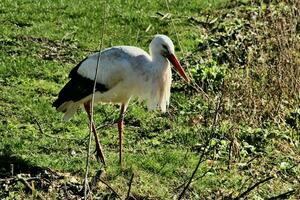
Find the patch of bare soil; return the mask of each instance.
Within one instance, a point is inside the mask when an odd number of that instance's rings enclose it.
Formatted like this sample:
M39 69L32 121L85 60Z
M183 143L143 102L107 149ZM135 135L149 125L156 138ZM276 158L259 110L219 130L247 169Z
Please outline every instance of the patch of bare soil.
M25 42L37 43L41 45L41 49L38 52L37 56L42 59L47 60L55 60L63 62L68 62L75 63L76 61L74 58L74 53L78 48L77 44L66 41L55 41L47 38L39 37L35 37L23 35L21 35L16 37L16 39Z
M13 196L17 193L19 197L23 198L32 196L36 197L40 199L47 199L52 197L48 195L52 193L54 198L67 199L81 199L83 196L83 189L82 185L76 178L69 175L56 172L50 169L32 165L32 164L25 160L16 156L12 155L8 152L3 152L5 153L0 153L0 199L2 199ZM43 197L45 193L49 197Z

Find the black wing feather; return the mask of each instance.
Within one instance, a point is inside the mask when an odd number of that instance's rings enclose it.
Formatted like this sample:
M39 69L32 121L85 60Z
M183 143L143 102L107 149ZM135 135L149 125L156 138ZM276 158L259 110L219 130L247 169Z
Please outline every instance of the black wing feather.
M71 79L63 88L59 93L58 98L53 104L53 106L57 108L65 102L69 101L73 101L75 102L80 100L90 95L93 91L94 81L78 74L77 71L80 65L80 64L73 68L69 76ZM96 91L103 92L108 91L108 89L104 84L98 83L96 85Z
M88 57L87 57L84 59L73 68L70 72L68 77L71 78L76 76L79 74L77 72L79 68L84 61L88 59Z

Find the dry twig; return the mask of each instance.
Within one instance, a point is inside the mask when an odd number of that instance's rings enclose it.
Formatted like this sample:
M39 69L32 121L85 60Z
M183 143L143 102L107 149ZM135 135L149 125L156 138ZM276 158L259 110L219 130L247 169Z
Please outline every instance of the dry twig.
M274 178L272 175L271 177L269 177L260 181L256 183L252 186L248 188L245 192L242 193L237 197L233 199L236 200L242 199L249 193L254 189L259 186L259 185L268 181Z
M99 181L106 185L114 194L116 194L119 199L121 199L120 195L113 189L110 185L100 178Z
M185 186L183 190L180 194L178 198L178 200L182 199L183 196L186 191L191 183L201 163L204 161L203 158L206 152L208 152L210 148L209 149L209 144L211 140L212 139L214 134L206 141L206 142L204 146L206 146L200 155L198 162L189 180ZM218 116L221 106L222 99L223 95L223 93L222 92L217 103L214 114L213 119L212 125L210 126L210 130L212 130L213 131L218 121ZM208 150L207 148L208 146ZM203 177L202 175L201 177Z
M31 193L34 194L40 198L40 199L45 200L45 198L39 193L38 192L38 191L33 188L28 182L25 178L21 177L17 177L19 178L16 180L20 181L33 192Z
M182 199L183 196L191 183L196 173L197 172L200 165L204 160L203 159L203 158L206 152L206 146L205 148L202 152L200 156L197 164L189 180L180 194L178 198L178 200Z
M129 188L128 189L126 199L125 197L126 200L129 199L130 195L131 188L134 176L134 174L133 172L129 183Z
M104 9L104 15L102 21L102 25L103 29L101 33L100 52L97 61L96 71L95 73L93 89L91 104L91 111L90 122L89 139L87 152L86 165L85 175L84 182L84 198L85 200L88 199L88 189L89 185L88 182L88 178L90 162L90 157L91 151L90 153L91 139L91 134L93 130L93 120L94 102L96 88L97 78L100 60L101 58L101 50L103 45L103 41L105 29L106 28L105 24L106 18L106 13L107 9L106 4L105 2Z
M267 199L268 200L275 200L288 199L291 195L295 194L296 191L295 190L291 190L287 192L281 194Z

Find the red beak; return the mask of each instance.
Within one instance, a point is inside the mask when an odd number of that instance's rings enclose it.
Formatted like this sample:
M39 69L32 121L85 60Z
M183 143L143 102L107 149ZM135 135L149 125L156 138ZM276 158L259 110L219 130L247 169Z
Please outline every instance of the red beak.
M178 60L174 54L169 54L168 56L167 54L167 58L172 64L178 72L183 79L188 83L190 82L190 80L186 74L184 70Z

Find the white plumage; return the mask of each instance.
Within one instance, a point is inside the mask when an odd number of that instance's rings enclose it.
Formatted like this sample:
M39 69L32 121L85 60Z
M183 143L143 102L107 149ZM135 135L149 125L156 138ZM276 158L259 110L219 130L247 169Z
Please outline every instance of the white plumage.
M135 98L146 101L148 109L159 109L164 113L169 105L171 83L172 79L170 61L182 77L188 82L189 80L175 56L173 43L166 35L156 35L149 45L150 55L140 48L129 46L118 46L109 48L97 53L90 55L73 69L70 74L71 79L61 91L58 99L53 103L57 110L65 113L64 118L66 120L70 119L75 113L79 106L90 102L92 97L92 87L97 65L97 60L100 59L97 77L97 86L95 94L95 102L117 103L122 105L119 127L123 122L124 114L130 100Z

